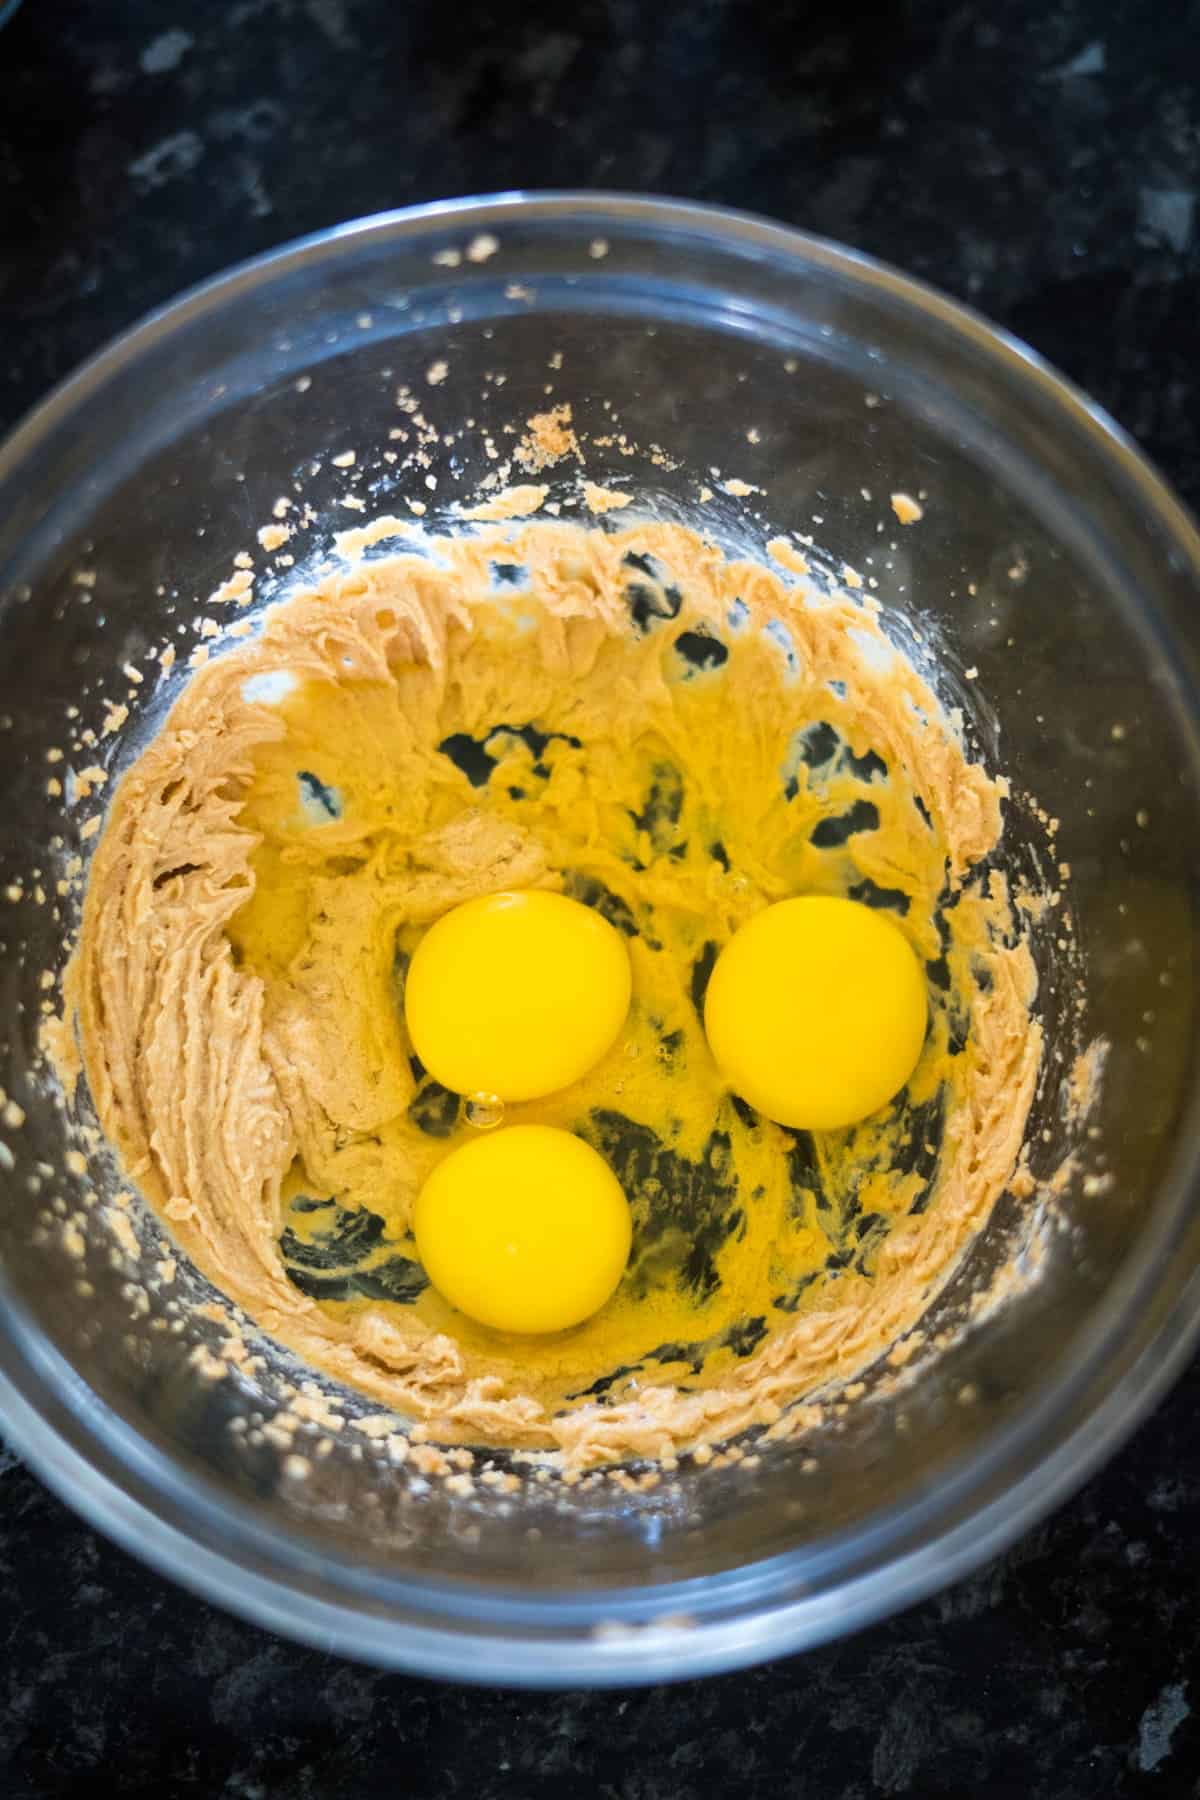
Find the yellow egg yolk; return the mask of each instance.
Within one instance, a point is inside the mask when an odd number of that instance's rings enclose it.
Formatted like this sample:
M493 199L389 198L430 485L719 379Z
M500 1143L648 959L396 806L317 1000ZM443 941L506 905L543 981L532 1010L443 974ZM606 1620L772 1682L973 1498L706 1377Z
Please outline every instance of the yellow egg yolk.
M908 1081L920 1054L927 1029L927 992L923 970L907 940L890 920L860 902L814 894L780 902L755 915L731 939L716 962L705 1000L705 1027L713 1056L734 1091L775 1122L800 1129L826 1130L849 1126L882 1108Z
M526 891L493 894L462 904L436 922L416 947L404 990L407 1024L416 1055L437 1081L454 1092L515 1103L555 1092L582 1078L610 1049L628 1012L631 988L630 960L620 935L603 917L583 904L552 892Z
M446 1300L478 1322L504 1332L535 1334L558 1332L586 1320L604 1304L618 1284L629 1255L632 1234L630 1210L619 1183L597 1151L567 1131L540 1125L521 1125L469 1142L447 1156L431 1173L417 1198L412 1223L418 1254L431 1281Z

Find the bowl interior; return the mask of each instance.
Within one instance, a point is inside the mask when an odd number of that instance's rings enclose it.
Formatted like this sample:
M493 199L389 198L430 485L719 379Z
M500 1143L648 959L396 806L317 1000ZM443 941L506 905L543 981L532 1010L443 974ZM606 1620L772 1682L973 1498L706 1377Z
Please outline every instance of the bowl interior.
M82 375L0 459L0 867L2 962L0 1082L26 1119L0 1131L4 1371L89 1461L191 1536L314 1593L382 1614L418 1606L452 1621L551 1602L580 1619L640 1617L676 1582L683 1611L760 1604L771 1583L821 1590L927 1539L1038 1451L997 1448L1100 1362L1114 1381L1168 1303L1165 1269L1189 1258L1182 1196L1168 1181L1192 1081L1198 748L1186 610L1196 579L1116 447L1040 373L971 325L845 257L756 229L721 233L689 212L597 206L592 215L548 207L398 220L295 251L189 300ZM800 532L877 584L888 627L965 719L976 751L1014 784L1004 856L1014 868L1045 852L1029 795L1056 820L1063 907L1035 927L1049 1050L1031 1127L1032 1169L1062 1186L1031 1205L1008 1197L934 1308L934 1346L813 1435L721 1469L683 1468L634 1500L607 1486L451 1495L347 1432L301 1482L268 1427L292 1360L264 1342L257 1370L213 1382L195 1364L212 1327L191 1307L146 1291L65 1155L64 1119L35 1055L47 971L61 971L75 906L57 887L87 850L77 809L46 793L69 706L99 733L124 662L146 670L145 700L96 753L118 770L136 753L182 681L145 659L168 639L189 650L208 598L298 474L316 515L307 540L315 556L361 516L341 504L351 490L375 513L426 503L428 523L469 494L532 412L569 401L592 481L620 483L647 513L698 521L729 544L758 548L777 531ZM440 433L424 478L385 459L408 416L396 399L407 386ZM1076 1055L1099 1037L1109 1046L1100 1108L1073 1124L1065 1088ZM134 1212L143 1273L169 1250L158 1224ZM922 496L924 519L902 530L888 505L893 491ZM1004 1306L972 1305L1001 1264L1013 1275ZM259 581L257 605L280 594L301 568ZM468 249L483 217L499 247L475 261ZM354 487L330 455L356 451ZM573 481L552 470L543 478L566 500Z

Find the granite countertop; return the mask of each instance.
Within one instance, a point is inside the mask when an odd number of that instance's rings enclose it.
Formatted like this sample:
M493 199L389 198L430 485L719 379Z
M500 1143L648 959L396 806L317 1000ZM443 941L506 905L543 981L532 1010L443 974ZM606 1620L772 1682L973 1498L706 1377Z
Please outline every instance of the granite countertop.
M700 0L672 9L616 0L503 7L491 0L214 0L202 7L151 0L28 0L0 35L0 427L7 427L78 361L149 308L231 262L351 215L430 198L543 183L659 191L750 208L857 245L945 288L1020 333L1129 427L1193 506L1200 506L1200 229L1200 7L1175 0L902 0L880 21L842 0ZM366 1670L283 1642L201 1604L98 1538L0 1450L0 1563L4 1576L0 1686L0 1791L10 1800L89 1794L265 1800L558 1796L567 1784L610 1800L698 1800L702 1795L1064 1800L1200 1794L1200 1369L1193 1366L1153 1419L1076 1499L971 1581L845 1643L749 1673L629 1694L474 1692Z

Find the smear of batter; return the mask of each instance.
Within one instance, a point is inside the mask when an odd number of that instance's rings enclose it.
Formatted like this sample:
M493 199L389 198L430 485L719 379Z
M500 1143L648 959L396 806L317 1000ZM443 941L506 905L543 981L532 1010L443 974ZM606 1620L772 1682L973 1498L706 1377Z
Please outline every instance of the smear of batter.
M830 1378L858 1370L916 1322L1014 1171L1040 1059L1033 963L992 856L1001 835L1000 787L966 755L935 697L878 629L873 601L821 595L668 524L614 532L538 522L488 529L358 565L268 613L261 637L198 669L155 740L120 784L93 862L81 939L68 982L100 1121L189 1254L233 1300L301 1355L417 1420L439 1441L559 1449L574 1468L630 1456L666 1457L765 1422ZM580 1133L609 1159L634 1208L634 1251L621 1288L598 1316L553 1340L504 1339L453 1313L426 1282L407 1226L424 1175L472 1130L460 1099L429 1080L405 1039L402 998L407 958L431 921L470 896L531 885L561 890L599 909L628 937L635 995L627 1027L611 1054L574 1088L509 1111L509 1122L542 1120ZM933 1021L917 1074L893 1107L858 1127L817 1137L769 1124L722 1088L699 1022L706 980L721 945L755 909L796 892L842 893L890 910L926 963Z

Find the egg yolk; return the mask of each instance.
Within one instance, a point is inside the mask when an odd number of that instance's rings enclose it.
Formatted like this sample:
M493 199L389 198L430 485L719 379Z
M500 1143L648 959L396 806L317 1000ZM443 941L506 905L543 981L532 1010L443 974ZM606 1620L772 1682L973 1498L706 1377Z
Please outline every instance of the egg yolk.
M598 1310L616 1289L628 1259L632 1237L630 1210L618 1181L597 1151L567 1131L540 1125L519 1125L469 1143L450 1153L429 1175L415 1204L412 1225L419 1256L431 1281L449 1303L485 1326L512 1333L545 1334L579 1324Z
M417 946L406 979L405 1006L408 1029L417 1056L436 1080L454 1092L518 1103L554 1092L580 1079L611 1048L628 1011L631 988L630 960L620 935L600 914L564 896L540 890L493 894L460 905L436 922Z
M922 967L904 935L886 917L859 902L828 896L804 896L774 904L753 917L735 934L716 961L705 999L705 1026L712 1054L733 1090L773 1121L798 1129L825 1130L851 1125L881 1108L905 1085L920 1055L927 1028L927 991Z

